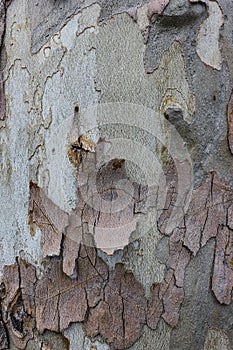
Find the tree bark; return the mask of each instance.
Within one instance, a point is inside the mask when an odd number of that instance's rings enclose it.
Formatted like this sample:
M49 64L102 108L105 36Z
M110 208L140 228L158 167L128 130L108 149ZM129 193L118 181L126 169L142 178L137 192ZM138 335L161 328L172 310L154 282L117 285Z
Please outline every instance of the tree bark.
M1 208L0 249L0 350L9 349L43 350L52 349L210 350L233 350L233 308L232 304L233 272L233 57L232 46L233 4L229 1L194 0L68 1L54 1L0 0L0 159L1 181L0 186Z

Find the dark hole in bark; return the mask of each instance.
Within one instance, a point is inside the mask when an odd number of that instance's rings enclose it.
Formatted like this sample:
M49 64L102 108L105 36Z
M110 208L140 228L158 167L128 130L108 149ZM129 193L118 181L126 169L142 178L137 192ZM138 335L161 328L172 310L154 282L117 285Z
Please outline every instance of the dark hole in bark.
M77 106L74 107L74 112L77 113L79 112L79 107Z
M2 299L5 297L6 291L5 284L2 282L0 285L0 302L1 300Z
M12 307L10 313L10 318L13 326L15 330L22 334L23 333L24 319L24 307L23 303L22 296L20 293L16 301Z

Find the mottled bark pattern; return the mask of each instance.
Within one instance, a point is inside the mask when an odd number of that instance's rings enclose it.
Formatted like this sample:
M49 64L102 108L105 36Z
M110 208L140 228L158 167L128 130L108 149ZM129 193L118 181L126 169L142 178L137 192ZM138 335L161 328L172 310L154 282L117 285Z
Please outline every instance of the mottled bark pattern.
M27 237L32 251L38 248L37 261L31 259L39 268L28 262L30 254L24 259L23 244L13 248L11 264L3 266L0 284L0 349L34 349L33 341L43 350L48 348L69 349L69 343L63 335L74 323L81 323L85 338L104 341L110 349L121 350L137 346L149 327L155 334L163 323L169 330L169 350L212 350L218 344L228 350L233 343L232 301L233 295L233 187L232 183L233 125L233 81L232 38L233 6L231 1L187 0L164 0L74 1L28 1L28 17L23 25L18 25L19 18L9 21L10 43L4 42L6 23L6 12L11 0L0 0L0 121L5 119L6 103L9 99L9 116L1 139L0 152L4 164L0 163L2 172L6 170L8 183L2 192L4 200L17 191L15 184L20 178L21 151L18 146L29 130L31 140L25 142L24 155L30 147L30 161L21 173L27 189L22 189L26 198L24 223L20 222L18 213L14 213L16 224L11 239L20 240L19 236ZM102 125L94 110L86 117L84 110L88 103L98 105L112 103L130 103L150 108L159 115L158 119L166 133L171 125L178 132L189 153L193 168L193 189L188 207L183 209L179 223L168 232L168 227L183 183L179 181L181 163L188 160L184 157L180 163L168 148L170 134L166 134L166 145L147 131L130 122ZM160 188L157 184L150 188L138 179L142 172L135 172L137 180L130 178L127 156L104 161L105 147L111 147L111 134L126 140L143 138L142 148L155 152L161 162L167 192L163 207L156 208ZM167 249L161 252L160 276L148 265L152 278L145 286L141 273L148 273L139 266L145 264L146 253L141 247L148 237L133 238L139 226L138 216L148 219L150 227L147 233L154 230ZM79 109L77 102L82 106L75 129L65 136L65 123L73 112L77 116ZM67 178L51 181L61 160L69 170ZM28 48L17 56L12 53L19 42L22 48L22 38L30 38ZM135 253L132 271L122 263L132 247ZM18 100L10 90L27 81L18 106ZM62 196L63 184L67 191L74 181L75 195ZM3 45L8 46L6 61L7 67L4 72ZM88 132L95 141L80 133L86 122ZM15 198L14 211L24 197L18 194ZM143 344L143 349L156 349L157 344ZM112 209L120 197L125 206ZM61 154L58 163L55 155L62 148L68 154ZM8 236L4 229L7 220L3 219L2 235ZM50 200L51 191L59 205ZM102 211L98 205L103 202L107 206ZM78 137L70 143L72 132ZM110 238L117 241L109 247ZM147 251L153 248L145 243ZM127 51L120 52L125 44ZM9 89L4 88L4 79ZM38 61L41 66L34 69ZM154 219L149 217L153 210Z
M146 300L142 286L136 280L132 273L125 271L122 264L116 265L115 270L110 272L106 264L97 256L95 247L86 247L80 244L76 253L75 266L77 277L71 278L63 272L63 263L61 258L45 263L45 272L42 279L37 280L34 268L25 262L5 267L3 281L5 290L2 300L3 319L7 315L6 325L13 336L14 342L20 348L24 348L28 340L33 337L32 330L36 324L37 329L41 334L46 330L60 332L67 328L71 322L84 322L84 331L91 337L101 334L113 349L124 349L130 346L140 337L143 326L146 322L150 328L155 329L161 316L169 324L173 327L177 326L179 319L179 310L184 297L184 275L192 254L196 255L201 246L205 245L210 238L216 237L216 244L212 288L217 300L221 303L227 304L231 303L233 282L232 265L233 258L232 250L231 208L233 189L219 178L216 174L211 173L205 183L194 191L190 208L186 215L184 228L175 229L170 236L170 253L166 263L167 271L163 282L151 286L151 298ZM56 215L56 210L61 210L53 205L50 213L51 206L47 206L44 214L50 222L50 214L60 218L63 225L56 225L62 234L64 222L62 219L64 215ZM31 185L33 197L36 191L40 193L40 197L45 204L47 199L40 189ZM40 224L40 216L35 216L35 224ZM3 338L5 335L5 326L2 320ZM203 216L201 226L199 220L200 214ZM55 229L52 235L58 235ZM45 230L45 236L51 234ZM212 225L208 224L210 217Z

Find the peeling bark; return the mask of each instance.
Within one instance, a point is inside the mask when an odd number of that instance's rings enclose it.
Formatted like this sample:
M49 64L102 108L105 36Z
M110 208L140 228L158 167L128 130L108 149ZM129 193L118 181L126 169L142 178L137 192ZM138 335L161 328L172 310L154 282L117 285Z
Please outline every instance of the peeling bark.
M29 217L32 230L34 224L38 225L42 232L42 254L43 258L50 256L60 256L60 249L62 234L68 225L68 215L65 213L50 200L37 185L31 183L30 188L30 194Z
M229 304L231 300L232 280L231 268L232 262L232 248L231 234L227 239L226 234L220 235L220 227L227 225L231 225L231 213L232 189L213 172L208 177L205 183L195 190L187 213L184 219L184 227L175 229L170 236L170 252L166 263L167 271L163 282L151 287L151 298L146 302L143 291L132 275L126 273L121 265L117 266L114 272L110 273L109 280L107 266L96 256L95 248L82 246L83 232L83 225L79 218L81 214L83 204L71 215L69 225L63 243L63 261L55 262L48 265L46 277L39 281L36 288L36 318L37 328L41 333L46 329L59 332L67 328L71 322L81 322L85 320L84 329L88 336L95 337L100 333L113 348L123 349L131 345L140 337L143 326L146 322L151 329L155 329L161 316L171 327L176 327L179 320L179 311L184 298L184 276L191 257L191 253L195 254L213 237L217 237L216 256L214 265L213 290L218 300L222 303ZM110 198L114 197L113 182L125 177L125 172L121 163L114 161L101 168L101 172L97 174L97 185L108 199L108 188L112 189ZM169 211L176 199L176 180L174 168L170 163L167 174L168 189L166 208L160 217L158 224L161 230L165 221L169 218ZM47 221L50 222L50 208L43 203L50 203L46 197L39 188L33 184L31 198L45 209L41 212L47 212L48 217ZM79 166L90 168L95 164L95 156L90 154L90 158L84 153ZM139 191L139 197L135 197L141 207L145 195ZM89 215L86 211L83 221L92 221L93 210ZM64 220L60 226L60 232L64 231L67 215L63 213ZM62 217L54 214L57 209L53 204L51 213L53 217ZM93 217L101 223L102 216L96 213ZM73 298L78 299L81 303L74 306ZM141 302L132 296L139 293ZM223 267L226 258L230 267ZM35 222L40 226L40 220L37 216ZM71 276L76 278L70 279L64 272ZM129 295L132 300L132 304L128 301ZM64 285L69 287L64 292ZM86 280L86 276L90 276L90 280ZM134 320L134 324L130 324L130 320ZM36 191L37 196L32 193Z
M132 274L125 272L122 265L117 265L113 274L110 274L109 280L105 287L103 301L100 302L96 308L92 309L87 321L84 325L84 328L87 334L92 337L100 333L110 344L112 349L125 349L132 345L140 336L142 332L142 328L145 323L146 300L142 286L137 282Z
M168 350L169 345L137 342L144 333L147 325L151 334L158 332L158 326L163 322L171 336L170 349L195 350L204 346L208 349L218 343L227 348L232 340L232 318L228 316L232 310L233 266L233 188L232 183L233 125L233 95L229 98L231 90L231 40L232 30L231 5L207 0L101 1L97 4L93 0L62 2L23 2L18 2L9 21L9 33L5 34L6 11L10 1L0 0L0 50L3 50L3 35L7 34L6 47L6 67L3 78L2 63L0 69L0 121L5 117L5 88L10 116L1 130L0 163L3 181L2 235L0 239L0 250L16 264L3 267L0 289L0 350L15 347L19 349L69 348L69 343L61 334L73 323L81 323L83 327L83 346L117 349L159 348ZM180 188L186 185L183 171L188 162L184 154L176 164L176 157L168 150L171 136L171 130L178 132L187 148L193 163L195 189L188 208L181 206L181 217L169 232L168 227L179 197ZM139 114L143 124L134 124L135 115L120 116L105 125L94 108L85 116L85 107L113 103L141 105L158 115L158 135L144 125L144 115ZM130 151L143 159L143 154L136 149L136 142L146 149L146 156L157 156L166 182L150 187L144 183L141 172L132 168L127 159ZM161 252L160 272L148 265L149 280L144 267L156 249L151 247L141 231L150 236L151 229L157 240L166 239L167 252ZM104 159L105 147L113 147L114 138L125 147L125 156ZM65 131L73 112L77 118L69 134ZM163 192L167 191L165 201L160 208L159 193ZM135 140L133 152L122 140ZM191 340L174 340L176 332ZM132 259L129 272L125 266L126 256ZM156 165L149 159L145 172ZM184 324L190 316L190 335ZM30 261L41 269L39 278L33 265ZM53 181L58 172L63 179ZM28 193L29 197L28 227L27 222ZM224 333L214 327L224 327ZM226 139L228 117L228 146ZM25 165L29 148L29 162ZM30 141L25 135L29 129ZM30 193L26 187L30 180ZM209 273L204 273L207 264ZM26 210L17 211L20 206Z
M174 161L171 159L169 159L169 162L165 169L166 182L167 188L166 201L164 207L160 216L159 215L158 224L158 228L160 232L166 235L167 233L166 229L167 223L169 220L174 206L176 202L178 191L178 176L176 167Z
M163 296L164 312L162 316L167 323L173 327L177 326L179 319L179 312L181 304L184 298L184 293L183 289L176 286L175 284L174 277L170 277L169 271L168 274L165 278L165 291L162 290Z
M216 242L215 257L213 277L212 286L213 290L218 301L223 304L229 305L232 301L233 279L233 270L232 266L233 256L232 246L233 240L233 232L226 227L219 227Z
M4 283L1 283L0 290L0 350L4 350L9 348L9 343L7 334L6 327L3 321L2 316L2 304L1 306L2 299L5 295L5 287Z
M159 293L160 285L158 284L153 284L151 287L151 293L150 298L148 303L147 316L147 324L150 328L154 330L156 329L161 316L163 311L163 306L162 301L159 297Z
M232 296L233 277L232 272L232 245L231 216L232 188L220 179L216 174L212 172L205 183L194 191L192 200L184 221L185 227L174 230L170 237L170 252L166 263L167 271L163 282L152 287L149 301L146 300L142 286L135 279L132 273L125 272L123 265L117 265L114 271L109 273L107 266L97 255L94 247L84 247L79 240L78 245L74 247L71 255L71 248L63 250L72 260L72 271L77 270L77 276L73 278L68 277L64 272L64 260L52 260L46 263L46 271L41 280L36 279L35 268L23 261L18 264L5 267L3 281L6 291L1 303L4 317L7 326L16 346L20 349L24 349L29 339L33 339L33 330L35 326L41 334L46 330L60 332L67 328L71 322L85 322L84 327L86 334L93 337L99 334L115 349L124 349L132 345L141 335L143 326L146 322L150 328L155 329L161 316L167 323L173 327L177 326L179 319L179 311L184 298L183 290L185 270L190 260L191 253L196 255L201 246L206 244L210 238L216 237L216 248L212 286L217 299L221 303L230 304ZM61 236L67 224L67 215L50 202L39 188L32 184L30 213L33 217L33 221L43 229L45 225L53 228L52 232L44 230L44 237L45 241L55 233L60 231L60 237L57 244L57 256L60 252ZM100 189L109 184L105 177L110 174L109 170L100 177ZM5 324L2 322L3 343L7 341L4 331ZM171 195L167 197L173 202L173 185Z
M141 336L143 327L146 321L146 313L147 303L142 286L135 279L132 273L126 272L121 264L116 266L115 271L109 275L107 265L95 254L95 249L82 246L77 264L78 277L71 279L62 270L62 261L52 260L46 263L44 276L39 280L35 277L35 268L23 261L5 268L4 283L6 290L3 297L3 311L5 316L9 318L6 325L16 346L20 349L24 349L28 341L33 338L33 332L35 327L41 334L46 330L61 332L73 322L81 322L85 320L84 328L91 337L100 334L116 349L124 349L131 345ZM7 343L4 323L2 323L2 344ZM8 283L14 277L15 284Z

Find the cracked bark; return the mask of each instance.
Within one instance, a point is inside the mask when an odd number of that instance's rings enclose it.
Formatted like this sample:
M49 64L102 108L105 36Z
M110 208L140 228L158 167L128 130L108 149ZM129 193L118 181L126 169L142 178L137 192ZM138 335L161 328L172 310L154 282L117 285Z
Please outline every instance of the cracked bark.
M125 271L122 264L118 264L113 271L109 271L107 265L97 255L95 247L86 247L80 243L75 261L77 276L72 278L66 275L63 269L63 260L61 256L54 260L44 261L45 271L43 277L38 280L33 266L22 260L14 265L4 267L3 279L4 292L1 303L3 317L1 323L3 345L7 340L5 326L19 349L24 349L28 341L33 338L33 330L37 329L41 334L46 330L60 332L67 328L71 322L84 322L84 330L88 336L93 337L100 335L108 342L113 349L125 349L129 347L141 336L143 325L147 324L151 329L155 329L161 316L171 327L176 327L179 321L179 310L184 298L184 284L185 270L189 263L192 254L196 255L201 246L200 241L204 246L210 238L216 237L216 243L212 289L218 301L225 304L230 304L232 296L233 275L232 270L232 243L231 214L232 188L219 178L216 173L211 173L205 183L194 191L190 209L186 215L184 228L175 229L169 238L170 244L170 252L166 263L167 271L163 282L151 286L151 295L148 301L145 297L143 287L136 280L133 274ZM49 217L46 222L50 222L52 216L60 217L62 225L56 224L62 234L65 215L56 216L57 207L44 206L47 200L45 195L35 185L31 186L31 200L36 192L37 204L43 205L45 217ZM39 226L41 222L41 215L34 215L35 223ZM203 214L201 224L199 219L200 211ZM185 239L189 231L189 245ZM42 212L37 208L33 207L36 212ZM40 204L37 198L40 192ZM212 220L212 225L208 224L208 220ZM194 236L190 230L196 231ZM51 232L45 231L49 236ZM198 250L194 250L194 245Z
M34 225L35 223L41 229L42 233L42 257L44 258L48 256L60 256L60 249L62 234L65 230L68 225L68 215L61 210L50 200L46 197L41 189L35 184L31 183L30 186L29 214L29 222L31 226L31 234L34 234L33 230L35 229ZM49 218L48 215L48 211L49 213Z
M144 288L137 280L132 272L126 270L123 264L118 264L111 270L99 256L94 235L103 226L109 225L114 228L134 220L137 215L147 214L150 208L154 207L157 200L156 189L131 181L132 189L130 204L116 215L111 212L101 212L86 203L85 197L95 200L98 193L111 207L121 191L123 200L126 193L124 188L116 188L115 182L128 180L124 159L115 159L99 166L95 153L97 147L101 147L102 139L96 145L82 135L68 149L68 159L77 168L78 184L77 194L78 204L69 215L47 197L44 190L34 183L30 183L29 218L32 240L36 237L39 228L42 235L41 243L43 274L39 279L34 266L21 259L13 265L3 267L0 294L0 350L10 348L12 342L18 349L24 349L30 340L45 337L47 331L60 333L69 327L70 323L81 322L86 335L103 338L113 349L125 349L135 343L143 333L143 326L148 325L152 330L156 330L161 317L173 328L178 328L180 321L182 304L185 298L185 274L190 263L199 256L200 251L210 241L216 244L210 289L215 298L214 303L230 305L232 301L233 272L233 204L233 188L214 172L210 173L205 181L201 166L207 163L207 145L204 141L208 121L202 120L199 126L199 115L213 116L217 114L215 109L208 113L210 102L205 110L202 104L203 113L196 109L196 120L189 125L183 120L170 120L179 130L184 138L189 144L195 164L198 164L198 186L193 192L191 202L182 222L171 233L165 231L177 198L178 188L178 171L175 162L169 158L168 166L163 168L166 178L167 194L164 208L158 208L158 230L162 235L166 235L169 243L169 255L165 262L165 278L159 283L152 283L150 296L146 298ZM180 16L178 2L169 0L145 2L146 8L140 29L145 31L144 45L151 48L151 57L144 55L148 73L159 67L159 62L155 62L165 49L164 33L171 29L172 40L179 40L184 47L182 51L190 76L183 78L194 84L196 73L195 69L196 52L190 51L186 45L189 41L194 47L193 36L186 38L187 28L183 21L184 17L198 19L195 25L195 33L207 13L208 6L201 6L200 2L208 4L208 0L183 2L185 11ZM101 2L101 11L99 22L108 21L115 13L126 12L130 14L137 25L137 5L131 3L123 4L113 2L109 5ZM47 41L47 36L58 24L55 17L46 23L44 31L39 32L43 25L43 18L37 18L32 29L32 46L34 53ZM220 137L228 141L228 147L233 154L233 101L231 95L228 105L227 115L228 121L228 136L224 129ZM227 74L222 67L222 73L214 75L214 67L206 67L198 61L199 70L210 75L207 81L226 81ZM5 29L6 10L10 1L0 1L0 49L3 49L3 36ZM71 5L63 5L64 15L60 13L58 22L63 25L80 7L72 1ZM0 70L0 119L3 120L5 115L5 102L2 72ZM209 90L211 95L211 106L224 101L223 96L214 92L217 87L205 89L200 86L200 91ZM163 22L165 30L158 27L153 41L153 27L157 20ZM45 6L44 13L48 12L50 16L60 3L49 4L49 12ZM79 32L79 39L88 33L89 29L95 30L95 26L90 26ZM224 148L216 135L217 149ZM89 173L95 177L95 193L92 184L93 179ZM173 92L184 94L176 86ZM223 128L223 124L216 125L216 131ZM41 350L45 345L47 341L41 341ZM226 155L223 151L220 158L224 160ZM37 5L30 3L30 11ZM49 130L52 122L44 129ZM38 5L43 8L45 1ZM100 92L104 102L104 92ZM214 142L215 134L209 142ZM64 48L63 58L67 55ZM199 130L203 125L203 134ZM199 103L200 97L196 91ZM193 14L194 7L197 12Z
M0 290L0 349L3 350L8 348L9 347L9 343L7 334L6 327L3 321L2 316L2 304L1 306L2 299L5 295L5 287L4 283L1 283Z

